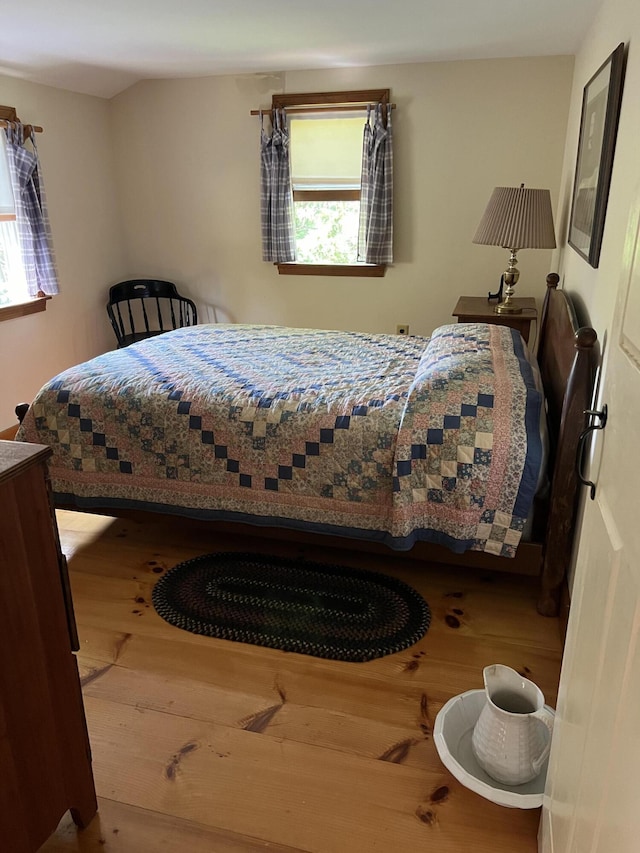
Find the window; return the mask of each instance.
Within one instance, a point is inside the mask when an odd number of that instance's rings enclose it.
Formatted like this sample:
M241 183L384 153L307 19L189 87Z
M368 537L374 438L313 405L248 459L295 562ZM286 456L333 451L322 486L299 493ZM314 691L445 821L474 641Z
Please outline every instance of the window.
M16 222L15 206L7 159L5 134L1 131L0 136L0 307L15 302L27 300L27 288L21 261Z
M7 133L13 134L19 120L13 107L0 106L0 321L44 310L46 302L43 286L50 293L58 292L47 230L46 213L41 175L35 149L30 155L30 166L35 176L22 198L28 197L29 204L21 199L17 207L13 192L9 157L7 151ZM30 289L25 262L25 257L29 257L32 285ZM33 130L28 124L24 129L26 137ZM12 169L28 168L23 165L18 167L14 158ZM18 225L18 213L22 216ZM34 131L42 130L34 127Z
M389 101L389 90L366 90L360 91L273 96L272 105L274 109L285 108L289 120L291 172L293 196L296 262L277 264L280 274L307 274L383 276L386 264L366 264L358 261L358 234L360 223L360 209L363 136L368 104L382 103L386 107Z
M353 117L338 113L330 114L295 114L289 118L292 186L293 191L297 264L356 264L357 260L363 122L363 116Z

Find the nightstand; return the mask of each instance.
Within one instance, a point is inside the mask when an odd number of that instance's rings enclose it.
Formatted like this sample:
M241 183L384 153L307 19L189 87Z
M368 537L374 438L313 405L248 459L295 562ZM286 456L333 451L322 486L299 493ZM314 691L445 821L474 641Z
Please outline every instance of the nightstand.
M458 318L458 322L464 323L481 322L507 326L518 330L528 344L530 333L531 322L537 321L536 299L532 297L513 298L513 302L523 309L521 314L498 314L494 312L495 301L489 302L485 297L461 296L458 301L452 315Z

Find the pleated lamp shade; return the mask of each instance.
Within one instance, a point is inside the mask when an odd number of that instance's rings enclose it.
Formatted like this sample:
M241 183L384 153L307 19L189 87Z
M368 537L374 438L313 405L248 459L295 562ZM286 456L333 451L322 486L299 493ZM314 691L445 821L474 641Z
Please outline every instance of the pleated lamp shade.
M522 185L518 187L495 187L472 242L479 244L498 246L516 250L528 248L555 248L556 244L550 194L549 190L526 188Z

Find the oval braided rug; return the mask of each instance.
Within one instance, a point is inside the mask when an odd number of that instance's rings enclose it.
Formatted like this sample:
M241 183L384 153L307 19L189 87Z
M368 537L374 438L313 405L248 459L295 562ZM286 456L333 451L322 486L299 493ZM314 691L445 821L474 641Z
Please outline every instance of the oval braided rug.
M178 564L157 582L152 593L153 604L159 615L172 625L199 634L342 661L364 661L396 652L413 645L428 629L431 618L429 606L416 590L395 578L375 572L358 570L347 567L266 555L230 552L209 554Z

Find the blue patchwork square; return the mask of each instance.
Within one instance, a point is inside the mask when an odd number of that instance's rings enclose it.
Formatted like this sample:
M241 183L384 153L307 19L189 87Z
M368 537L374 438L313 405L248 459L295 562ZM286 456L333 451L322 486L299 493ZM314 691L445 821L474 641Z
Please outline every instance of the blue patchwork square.
M228 450L226 446L216 445L215 444L214 453L215 458L222 459L226 459L228 455Z
M240 486L244 487L248 487L250 488L252 484L252 480L251 475L241 474L239 478L239 482Z
M367 406L363 405L359 405L352 408L352 415L365 416L367 415L368 410Z
M427 449L426 445L422 444L412 444L411 447L411 459L427 459Z
M73 417L80 418L80 406L77 404L69 404L68 409L68 416Z
M128 474L132 474L132 463L125 461L121 461L119 465L120 471L122 473Z
M226 467L227 471L233 473L239 473L240 467L238 460L228 459Z
M178 414L185 415L189 413L191 406L190 402L185 401L179 403L177 410Z
M336 418L335 425L334 429L349 429L350 423L350 416L340 416Z
M278 468L278 477L283 480L292 480L293 470L291 466L284 466L280 465Z
M189 429L202 429L202 418L199 416L190 416L189 421Z
M329 444L333 443L334 439L334 430L329 428L325 429L320 429L320 442Z
M92 423L91 419L81 418L80 421L80 430L84 432L91 432L93 431L92 427Z
M307 456L320 456L320 447L319 443L311 442L306 442L305 452Z
M212 445L214 444L214 435L212 431L206 430L202 432L201 440L203 444L207 444Z
M68 391L60 391L57 396L57 402L60 403L68 403L70 392Z
M474 464L479 465L488 465L491 463L492 455L492 451L488 449L475 448L474 453Z
M106 436L103 434L93 432L93 446L101 446L106 447Z
M411 460L405 460L403 461L397 461L397 473L398 477L403 476L407 476L411 474L412 469Z
M306 468L306 457L301 454L293 454L292 463L294 467L301 468Z
M494 396L489 394L478 394L478 405L489 408L494 408Z
M461 404L461 416L467 416L476 417L477 413L477 407L473 405L465 404Z
M267 490L278 491L278 480L275 478L265 478L265 489Z
M444 429L460 429L461 420L460 416L444 415Z
M117 448L113 447L107 447L106 452L106 457L111 460L118 460L119 456Z
M444 443L444 431L441 429L427 429L427 444L432 445L440 445Z

